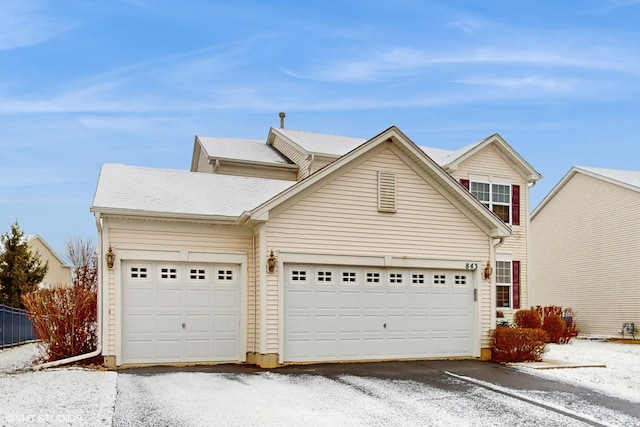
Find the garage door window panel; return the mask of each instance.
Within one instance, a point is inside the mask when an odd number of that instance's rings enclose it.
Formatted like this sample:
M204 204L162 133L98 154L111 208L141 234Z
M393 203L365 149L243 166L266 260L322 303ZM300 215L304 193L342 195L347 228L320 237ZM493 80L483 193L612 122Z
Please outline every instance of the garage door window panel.
M129 269L129 279L135 281L150 281L149 272L149 266L131 266Z
M235 284L237 280L237 270L231 267L215 267L215 284Z
M173 282L175 283L179 282L179 271L178 267L174 266L158 266L158 280L162 282Z
M382 284L382 272L380 271L365 271L365 283L366 285L375 286L381 286Z
M342 270L341 273L341 284L346 285L357 285L358 283L358 272L354 270Z
M316 269L316 284L321 285L331 285L335 283L335 272L330 269Z
M446 288L447 286L447 281L446 274L442 273L434 273L432 279L432 283L433 287L440 288Z
M299 268L292 268L290 271L290 283L297 285L308 285L309 283L310 273L309 269Z
M427 283L427 277L426 273L412 273L411 276L411 285L414 286L425 286Z
M389 272L388 275L388 282L389 286L404 286L405 282L405 273L403 272Z
M202 266L193 266L188 268L188 280L193 283L202 283L208 281L208 273L206 268Z

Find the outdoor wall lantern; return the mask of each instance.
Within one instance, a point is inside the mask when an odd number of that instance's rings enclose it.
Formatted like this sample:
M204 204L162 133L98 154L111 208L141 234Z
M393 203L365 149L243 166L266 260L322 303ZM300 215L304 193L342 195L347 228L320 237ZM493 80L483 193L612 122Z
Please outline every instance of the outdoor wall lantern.
M490 261L487 261L487 263L484 269L483 273L483 277L485 280L489 280L493 272L493 269L490 264Z
M108 269L112 269L114 266L115 258L115 254L112 249L111 245L110 245L106 254L105 257Z
M267 272L271 274L275 272L276 270L277 263L277 259L272 249L267 259Z

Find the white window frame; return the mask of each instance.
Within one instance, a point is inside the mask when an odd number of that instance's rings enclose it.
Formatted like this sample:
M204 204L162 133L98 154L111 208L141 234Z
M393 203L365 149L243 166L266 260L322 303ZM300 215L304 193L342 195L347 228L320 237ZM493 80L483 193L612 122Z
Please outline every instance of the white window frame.
M444 288L448 287L449 277L445 272L434 272L431 276L430 284L432 287L439 288ZM436 280L444 280L444 283L436 283Z
M472 179L469 180L469 191L483 204L490 210L495 213L493 208L496 206L507 206L508 220L504 223L511 224L512 222L512 211L513 187L511 183L489 180L491 179ZM499 186L508 187L509 191L507 204L504 202L494 201L494 195L496 192L493 186ZM484 200L478 197L477 190L474 193L474 184L479 185L488 185L488 200Z
M495 267L496 295L496 309L511 309L513 306L513 263L511 258L497 257ZM508 292L509 298L508 305L498 305L498 292L499 288L508 288ZM505 264L508 268L508 278L505 277L505 275L500 273L504 267L500 267L500 264Z
M360 280L361 272L357 269L341 269L340 272L340 276L339 280L341 285L349 286L358 285L360 284ZM350 274L349 278L351 278L351 274L355 272L354 279L355 280L344 280L344 275L345 273Z
M458 272L460 273L455 273L453 276L453 287L460 288L468 287L468 286L470 282L470 275L462 272Z
M411 271L409 274L409 286L423 287L428 285L429 283L429 275L424 271ZM421 280L421 283L415 281L415 280ZM418 278L414 276L422 276Z

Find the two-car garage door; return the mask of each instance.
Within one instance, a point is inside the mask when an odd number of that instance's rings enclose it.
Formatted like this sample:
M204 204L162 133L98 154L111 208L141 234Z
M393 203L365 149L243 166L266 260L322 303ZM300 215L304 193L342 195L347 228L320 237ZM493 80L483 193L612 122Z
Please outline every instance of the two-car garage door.
M462 270L396 269L381 269L361 267L291 265L285 267L284 300L285 307L284 324L284 361L297 362L312 361L367 360L379 359L472 356L474 338L474 291L472 271Z
M234 361L244 360L241 351L241 305L240 270L238 265L230 265L127 261L122 263L123 286L122 323L122 364L146 363L209 362Z

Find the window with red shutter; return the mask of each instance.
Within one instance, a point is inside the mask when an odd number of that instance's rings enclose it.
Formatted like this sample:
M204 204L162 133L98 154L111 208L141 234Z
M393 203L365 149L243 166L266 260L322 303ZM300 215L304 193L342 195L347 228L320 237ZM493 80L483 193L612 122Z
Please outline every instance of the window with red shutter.
M512 199L511 203L512 215L511 220L512 225L520 225L520 185L512 185Z
M521 300L520 296L521 292L520 279L520 261L512 261L512 266L513 274L512 272L513 279L512 277L513 304L512 308L516 309L520 309L521 304Z

